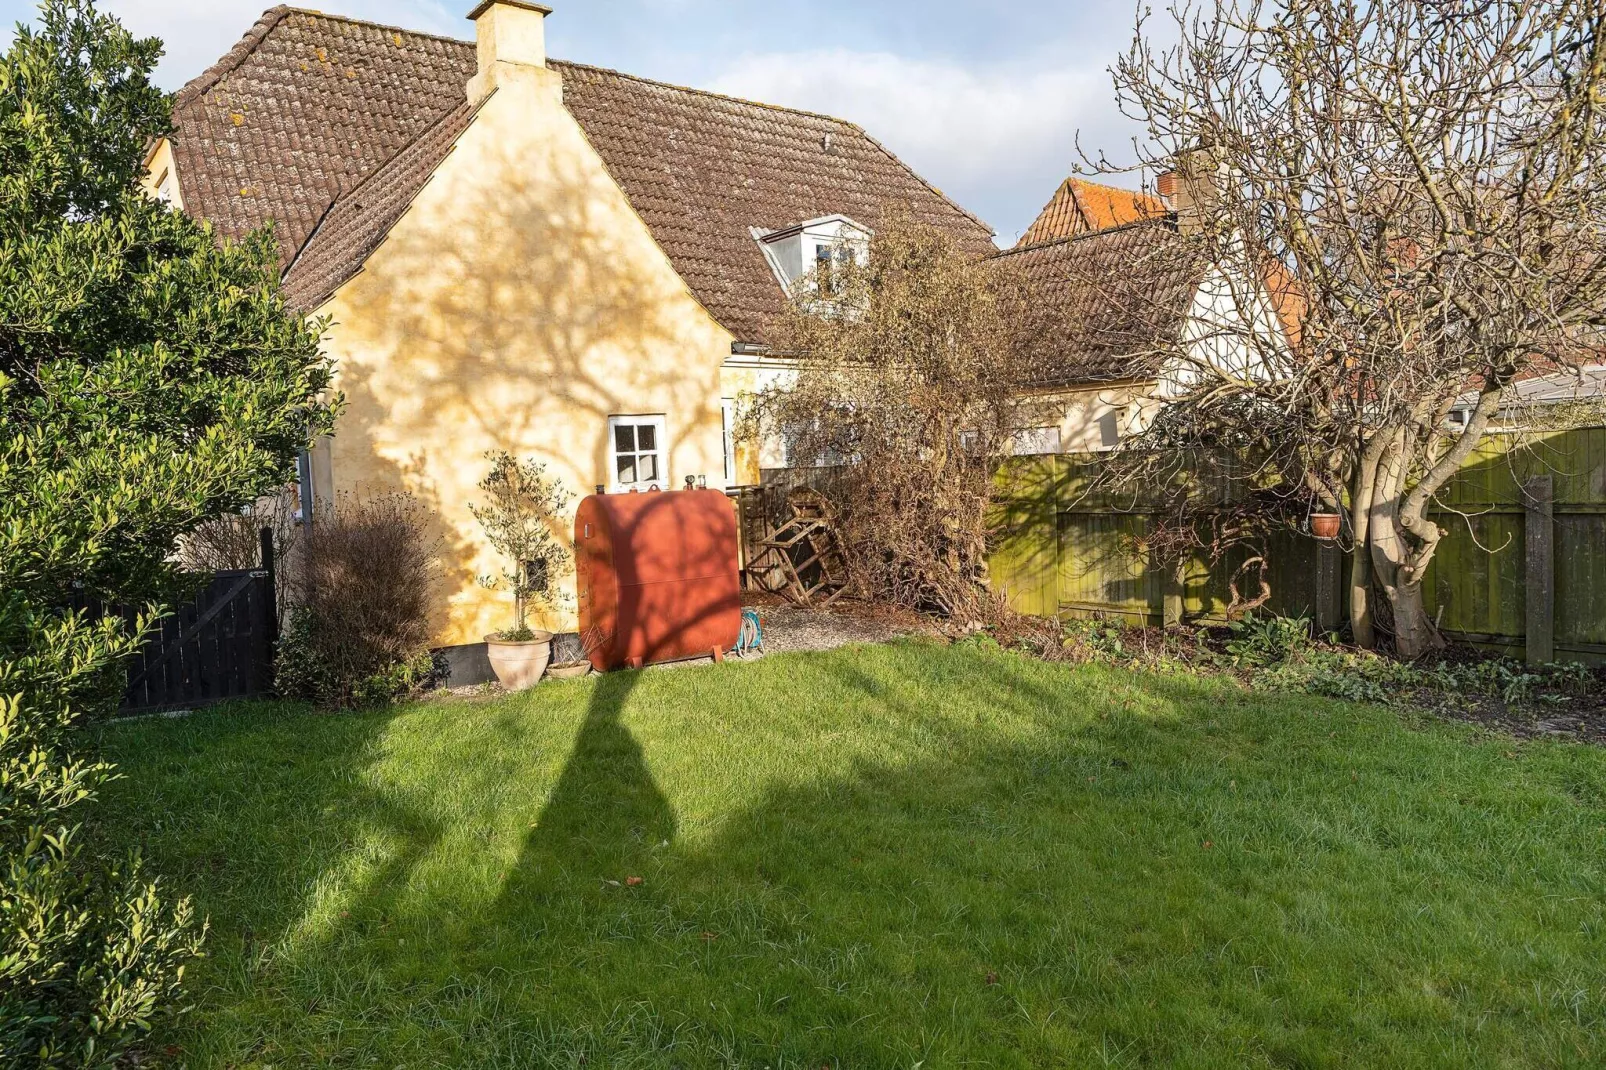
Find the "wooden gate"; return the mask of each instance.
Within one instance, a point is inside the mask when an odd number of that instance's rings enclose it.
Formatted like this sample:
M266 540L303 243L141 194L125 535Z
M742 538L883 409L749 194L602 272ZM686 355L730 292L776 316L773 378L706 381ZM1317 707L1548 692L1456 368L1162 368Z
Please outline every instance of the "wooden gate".
M277 638L278 619L275 598L273 547L269 530L262 531L262 569L218 571L192 599L175 607L129 664L128 686L120 706L125 713L205 705L219 701L268 694L272 689L274 644Z
M268 570L219 571L195 597L167 616L129 665L129 684L122 701L122 710L129 712L204 705L223 700L267 694L271 689L273 657L277 620L272 580Z

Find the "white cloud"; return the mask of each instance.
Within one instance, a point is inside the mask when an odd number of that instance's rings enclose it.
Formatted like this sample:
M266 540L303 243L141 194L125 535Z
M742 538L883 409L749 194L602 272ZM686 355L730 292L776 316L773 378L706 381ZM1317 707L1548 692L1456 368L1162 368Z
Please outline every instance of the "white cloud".
M116 16L135 35L160 37L167 51L156 72L156 81L166 89L176 89L212 64L238 42L270 5L272 0L102 0L101 9ZM453 15L445 4L432 0L341 0L336 9L342 14L434 33L470 37L472 29L461 19L467 8Z
M1076 140L1080 130L1083 148L1125 157L1130 127L1115 110L1109 78L1100 65L1041 63L1032 69L1019 62L993 68L908 58L889 53L828 49L746 55L713 80L708 88L742 97L822 112L854 121L958 202L998 227L1000 243L1010 244L1077 161Z

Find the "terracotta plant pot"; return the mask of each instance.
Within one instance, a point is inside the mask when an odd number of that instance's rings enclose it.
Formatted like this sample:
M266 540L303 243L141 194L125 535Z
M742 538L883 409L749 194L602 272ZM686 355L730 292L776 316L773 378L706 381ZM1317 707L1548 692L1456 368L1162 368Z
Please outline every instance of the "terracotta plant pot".
M1323 540L1332 540L1338 537L1341 527L1341 516L1337 514L1325 513L1317 513L1310 517L1311 532L1317 538Z
M505 641L494 635L486 635L487 654L498 681L505 690L518 691L534 686L540 679L550 662L552 633L536 630L534 639L526 641Z
M555 664L549 667L548 674L552 679L567 679L583 677L591 673L592 667L589 661L580 660Z

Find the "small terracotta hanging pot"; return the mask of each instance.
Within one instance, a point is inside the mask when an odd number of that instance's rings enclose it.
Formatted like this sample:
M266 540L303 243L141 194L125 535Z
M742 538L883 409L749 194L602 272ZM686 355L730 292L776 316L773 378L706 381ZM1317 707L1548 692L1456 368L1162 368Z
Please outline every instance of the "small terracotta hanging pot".
M1323 540L1332 540L1338 537L1341 527L1341 515L1334 513L1316 513L1311 515L1310 520L1311 533L1317 538Z

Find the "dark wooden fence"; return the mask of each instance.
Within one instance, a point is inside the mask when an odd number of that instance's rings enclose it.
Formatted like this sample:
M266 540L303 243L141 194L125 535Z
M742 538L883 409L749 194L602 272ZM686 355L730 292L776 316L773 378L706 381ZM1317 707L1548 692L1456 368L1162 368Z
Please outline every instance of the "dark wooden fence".
M175 608L129 664L129 683L120 707L127 713L200 706L228 699L265 695L271 691L278 620L275 598L271 541L264 531L263 569L219 571L193 597Z

